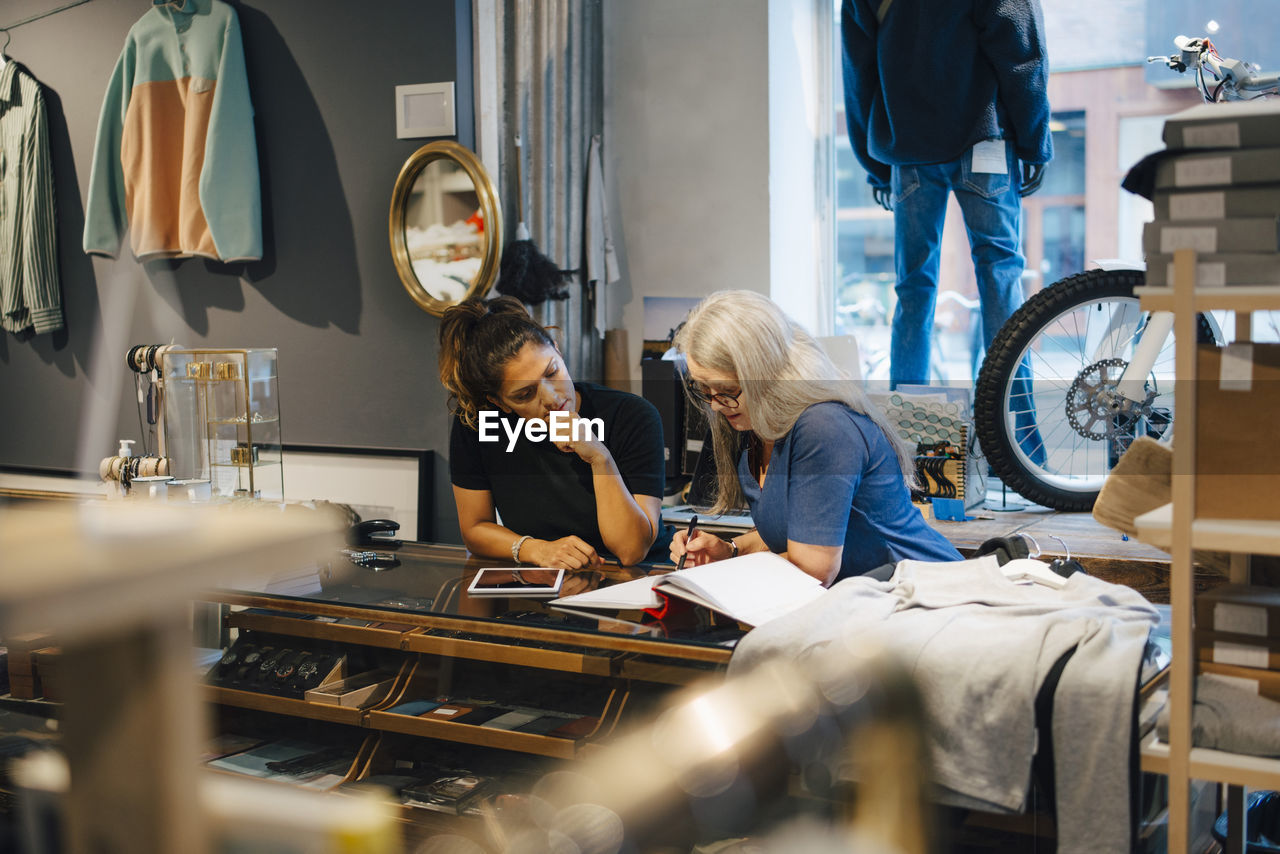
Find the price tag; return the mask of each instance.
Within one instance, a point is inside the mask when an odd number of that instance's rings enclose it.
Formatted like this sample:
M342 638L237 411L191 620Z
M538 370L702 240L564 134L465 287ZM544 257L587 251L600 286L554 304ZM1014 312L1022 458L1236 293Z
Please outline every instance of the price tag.
M972 169L973 173L998 174L1007 173L1006 150L1006 140L994 139L996 140L985 140L975 144L972 150Z

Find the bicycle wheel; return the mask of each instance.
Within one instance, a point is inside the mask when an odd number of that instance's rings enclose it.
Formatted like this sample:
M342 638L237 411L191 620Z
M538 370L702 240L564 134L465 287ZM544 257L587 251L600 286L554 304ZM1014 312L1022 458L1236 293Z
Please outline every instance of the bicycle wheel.
M975 431L992 470L1006 486L1031 501L1058 510L1090 510L1111 467L1136 436L1163 437L1172 424L1174 363L1173 336L1168 335L1145 382L1146 400L1129 406L1113 391L1146 328L1148 317L1132 292L1146 280L1143 272L1130 270L1093 270L1063 279L1028 299L1001 329L983 363L975 390ZM1202 314L1198 318L1198 339L1203 342L1217 340L1210 321Z

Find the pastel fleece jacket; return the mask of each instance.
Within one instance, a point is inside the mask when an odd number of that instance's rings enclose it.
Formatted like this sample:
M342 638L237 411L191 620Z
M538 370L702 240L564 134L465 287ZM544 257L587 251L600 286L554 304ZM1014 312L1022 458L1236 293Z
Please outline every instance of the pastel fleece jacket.
M132 250L139 259L200 256L226 262L261 259L262 249L259 174L251 104L239 23L234 9L222 0L184 0L169 4L153 0L153 6L131 29L108 85L99 122L86 213L84 248L87 253L115 257L127 229Z

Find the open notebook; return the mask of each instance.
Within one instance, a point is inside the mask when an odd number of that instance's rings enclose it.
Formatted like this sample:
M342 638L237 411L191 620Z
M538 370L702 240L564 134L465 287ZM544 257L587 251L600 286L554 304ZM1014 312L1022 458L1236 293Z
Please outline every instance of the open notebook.
M817 598L826 590L819 582L776 554L767 551L688 568L662 575L644 577L620 584L553 600L550 605L581 609L640 609L661 607L661 601L656 591L686 599L754 627L788 613Z

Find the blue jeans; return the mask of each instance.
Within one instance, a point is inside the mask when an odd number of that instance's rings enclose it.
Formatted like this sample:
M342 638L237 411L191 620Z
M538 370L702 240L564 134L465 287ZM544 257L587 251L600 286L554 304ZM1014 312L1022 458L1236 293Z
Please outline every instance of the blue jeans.
M960 206L968 236L978 286L984 346L989 349L996 334L1023 301L1022 274L1026 263L1021 251L1021 176L1011 144L1005 143L1006 170L1001 173L974 172L971 149L952 162L919 166L893 166L892 177L897 305L893 316L890 355L890 385L928 383L932 332L938 284L942 235L949 194L954 193ZM1043 462L1043 450L1032 411L1018 417L1015 429L1021 446L1035 462ZM1013 400L1030 400L1030 372L1025 364L1019 368Z

